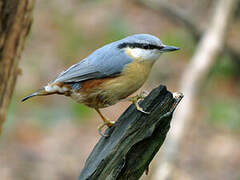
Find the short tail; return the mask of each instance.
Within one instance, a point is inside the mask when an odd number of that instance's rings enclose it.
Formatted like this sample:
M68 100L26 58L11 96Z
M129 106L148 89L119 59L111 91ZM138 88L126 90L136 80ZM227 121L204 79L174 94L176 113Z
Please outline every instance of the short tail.
M51 94L47 92L46 93L45 88L41 88L39 89L35 92L27 96L22 99L21 98L21 102L23 102L29 99L30 98L37 96L41 96Z
M25 97L22 99L21 98L21 102L23 102L30 98L31 98L38 95L37 92L35 92L31 94L30 95Z
M54 94L60 94L65 95L63 94L67 95L69 91L69 87L67 86L65 87L63 83L55 83L51 84L47 84L49 85L43 87L39 89L35 92L31 94L28 96L24 97L21 101L23 102L30 98L37 96L42 96Z
M56 94L58 92L49 92L45 90L46 88L45 87L47 86L45 86L39 89L35 92L31 94L30 95L25 97L26 98L21 99L22 103L23 102L29 99L30 98L37 96L44 96L52 94Z

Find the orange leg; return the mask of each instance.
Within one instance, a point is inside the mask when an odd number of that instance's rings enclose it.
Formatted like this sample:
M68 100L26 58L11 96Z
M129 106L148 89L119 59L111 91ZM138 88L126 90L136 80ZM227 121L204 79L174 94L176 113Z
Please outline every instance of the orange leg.
M141 93L133 97L126 98L128 99L126 100L133 102L131 103L135 104L137 110L141 112L146 114L150 114L150 112L148 112L144 111L142 107L140 107L140 104L139 106L138 101L144 99L145 98L145 94L146 94L143 90Z
M103 122L98 128L98 131L100 135L105 136L102 132L102 130L105 125L109 127L111 127L115 122L114 121L110 121L105 118L102 114L99 109L95 108L95 109L100 116L102 118Z

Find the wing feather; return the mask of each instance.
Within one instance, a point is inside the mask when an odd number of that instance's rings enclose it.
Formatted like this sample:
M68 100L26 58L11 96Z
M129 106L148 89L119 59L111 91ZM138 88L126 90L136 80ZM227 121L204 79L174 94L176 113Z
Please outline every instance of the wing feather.
M125 54L124 50L119 50L115 42L102 47L94 52L89 56L78 63L72 66L65 71L64 71L58 76L54 82L65 82L69 83L74 82L79 82L87 80L92 79L102 78L116 75L117 74L121 73L121 72L126 64L127 64L133 61L132 60L129 56Z

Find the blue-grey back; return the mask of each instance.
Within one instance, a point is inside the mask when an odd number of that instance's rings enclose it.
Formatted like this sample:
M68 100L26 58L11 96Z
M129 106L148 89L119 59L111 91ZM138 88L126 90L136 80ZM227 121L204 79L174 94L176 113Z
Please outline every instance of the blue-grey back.
M90 79L98 78L102 78L116 75L117 74L121 73L125 65L131 62L132 62L132 60L129 56L125 54L124 50L121 50L117 48L116 42L103 46L102 48L98 49L91 54L89 56L78 63L72 66L58 76L54 82L79 82Z
M129 36L123 39L106 45L98 49L91 54L89 56L78 63L72 66L58 76L54 82L79 82L91 79L109 77L121 73L125 65L132 62L132 58L127 55L124 51L125 50L118 47L122 43L149 43L157 45L161 45L161 41L154 36L146 34L137 34L135 35Z

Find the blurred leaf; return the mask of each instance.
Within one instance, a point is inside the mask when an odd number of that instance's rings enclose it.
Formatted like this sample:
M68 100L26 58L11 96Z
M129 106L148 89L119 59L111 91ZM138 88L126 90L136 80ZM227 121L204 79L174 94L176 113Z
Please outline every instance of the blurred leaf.
M4 128L9 127L15 123L17 119L15 118L16 110L17 110L16 107L17 107L16 102L16 97L14 94L13 96L10 103L7 115L6 120L4 124Z
M75 59L77 56L78 58L79 53L85 45L86 47L88 43L84 37L82 32L80 28L76 26L76 25L73 20L73 15L59 15L57 12L54 19L54 20L58 30L58 32L60 35L60 43L56 45L59 46L59 50L58 52L61 57L66 61L67 61L70 59Z
M239 74L238 70L239 71L230 58L231 57L224 55L226 56L223 56L219 57L218 63L215 63L212 69L211 68L210 76L217 76L222 78L226 78L225 79L229 77L237 76Z
M166 34L161 35L161 42L162 40L163 44L172 45L179 47L180 47L181 51L184 51L185 55L187 53L192 54L192 53L195 49L195 42L193 38L187 33L184 30L180 29L176 31L171 31L164 33Z
M208 113L209 117L207 118L208 122L212 124L220 127L224 127L231 130L235 130L239 131L240 129L240 106L239 101L233 101L235 100L229 101L230 100L219 99L214 102L210 103L207 109L208 109Z
M125 37L129 35L130 35L129 28L129 26L125 20L120 18L118 16L116 17L112 17L106 28L106 42L109 43L115 41L116 41Z
M77 122L81 122L81 123L83 122L90 117L90 115L92 111L90 108L81 104L76 103L72 103L70 109L71 113L74 118L73 119Z

